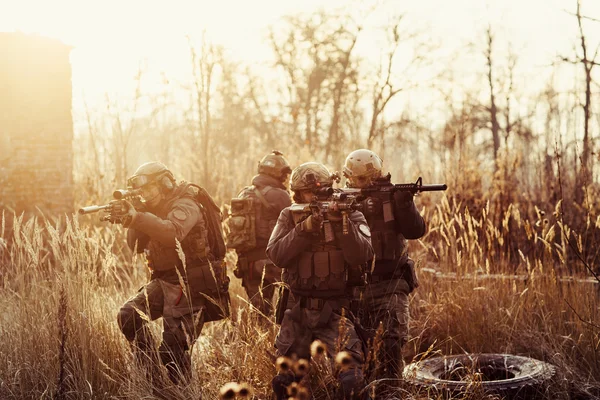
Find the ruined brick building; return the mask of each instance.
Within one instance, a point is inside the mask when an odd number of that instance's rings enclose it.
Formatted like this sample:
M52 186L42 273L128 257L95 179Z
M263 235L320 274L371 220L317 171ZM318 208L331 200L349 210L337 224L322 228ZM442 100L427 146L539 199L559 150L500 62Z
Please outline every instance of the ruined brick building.
M71 69L69 55L71 48L56 40L22 33L0 33L0 210L35 212L38 208L47 216L73 212L73 121L71 111L72 98Z

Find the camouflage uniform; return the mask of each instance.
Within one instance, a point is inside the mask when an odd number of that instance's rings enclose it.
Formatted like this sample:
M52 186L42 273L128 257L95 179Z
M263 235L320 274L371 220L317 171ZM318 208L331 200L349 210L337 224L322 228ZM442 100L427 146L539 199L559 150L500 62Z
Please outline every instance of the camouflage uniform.
M363 289L361 306L356 312L369 337L374 337L381 323L383 329L382 336L383 345L375 363L377 369L370 372L377 378L399 379L404 365L401 350L408 339L409 305L408 296L418 285L413 262L408 256L407 239L417 239L423 236L426 230L425 223L414 204L412 192L396 192L386 194L382 197L376 195L363 201L363 209L372 234L372 243L375 255L375 263L369 277L369 284ZM365 177L383 179L386 183L390 181L380 177L382 165L381 160L377 155L369 150L363 149L351 153L346 160L344 171L349 186L367 188L360 185L360 179Z
M227 278L220 259L215 259L210 248L205 214L194 198L194 189L182 183L171 190L152 212L138 212L128 226L127 239L128 245L139 252L145 252L151 272L151 280L123 305L118 314L118 323L127 340L133 344L136 357L150 368L150 375L156 378L157 366L154 344L146 321L163 317L163 331L158 356L167 369L171 381L177 382L191 378L191 358L189 351L191 344L197 339L205 322L222 318L228 311ZM176 247L176 239L180 242L185 258L185 267L180 259Z
M352 355L354 363L350 369L339 374L338 379L341 385L342 396L346 399L354 398L363 386L362 365L364 358L362 343L350 321L341 317L343 309L348 307L350 299L347 288L348 271L365 262L372 257L372 248L370 242L370 234L363 215L358 211L348 214L348 232L343 234L341 221L330 221L335 237L333 241L326 243L322 229L311 232L306 231L304 221L310 218L286 208L281 213L267 247L267 254L274 264L283 268L283 281L288 284L292 293L297 301L293 308L286 310L276 340L275 346L279 355L296 355L301 358L310 358L310 344L317 339L325 343L331 356L335 356L336 352L343 349ZM278 399L285 398L283 387L291 382L278 380L278 376L273 379L273 387ZM338 345L338 337L341 331L345 331L346 335Z
M281 281L281 270L274 265L266 256L266 248L269 238L281 211L292 203L286 188L280 180L266 174L258 174L252 180L252 186L246 188L239 193L238 198L242 198L251 195L256 196L253 192L258 190L264 200L269 206L262 204L262 200L256 199L256 248L243 252L237 251L238 258L237 267L234 272L237 277L242 279L242 284L245 289L251 304L265 315L269 315L273 310L272 301L277 283Z
M410 204L406 206L406 200L402 200L402 195L398 193L393 200L394 206L394 222L384 223L381 208L373 215L366 215L367 220L372 231L372 241L375 254L375 264L363 294L363 303L359 315L361 322L366 329L370 331L370 336L374 336L380 324L383 324L383 339L382 353L378 360L378 367L375 373L378 378L388 378L397 379L402 372L403 364L401 349L408 339L409 305L408 296L418 285L414 269L414 263L407 255L407 239L417 239L425 233L425 225L423 220L411 199Z

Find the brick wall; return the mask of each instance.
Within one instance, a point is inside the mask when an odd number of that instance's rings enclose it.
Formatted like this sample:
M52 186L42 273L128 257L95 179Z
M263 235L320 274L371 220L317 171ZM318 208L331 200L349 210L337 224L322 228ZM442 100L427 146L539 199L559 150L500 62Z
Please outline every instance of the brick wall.
M73 212L73 124L71 112L72 95L71 78L71 68L69 57L70 47L52 39L20 33L0 33L0 122L0 209L11 209L30 212L39 208L47 215Z

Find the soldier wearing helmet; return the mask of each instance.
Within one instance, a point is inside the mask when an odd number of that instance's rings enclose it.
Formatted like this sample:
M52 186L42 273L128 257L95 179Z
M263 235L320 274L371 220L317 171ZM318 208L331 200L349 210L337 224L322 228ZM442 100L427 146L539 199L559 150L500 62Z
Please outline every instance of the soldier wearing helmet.
M214 312L216 303L226 308L228 299L227 290L228 281L220 257L211 246L215 239L208 223L208 209L200 204L197 190L204 191L199 187L182 182L177 184L173 175L163 163L150 161L140 166L128 180L128 188L140 190L146 206L145 212L137 211L128 201L122 200L127 216L122 224L128 228L127 237L128 245L139 253L145 253L151 274L151 280L122 306L117 316L119 327L132 346L136 359L147 369L147 373L158 383L161 375L159 367L161 363L166 367L170 380L175 383L186 382L191 378L191 367L190 346L198 337L205 322L225 317L220 311ZM146 322L162 317L163 326L162 340L157 353Z
M401 348L407 342L409 310L408 296L418 285L414 269L414 262L407 255L407 239L418 239L425 234L425 222L415 206L412 193L396 191L392 194L371 192L373 194L362 201L364 213L372 233L372 242L375 253L375 264L363 293L363 300L359 310L355 310L359 315L362 324L373 336L379 325L383 324L383 346L378 357L376 376L393 379L399 379L403 366ZM346 159L343 170L347 187L364 189L371 187L375 183L389 183L391 176L382 177L383 162L375 152L365 149L360 149L350 153Z
M267 254L274 264L283 269L282 280L288 285L294 297L294 307L285 311L275 345L279 356L293 356L310 359L310 343L318 339L325 343L330 356L334 359L339 347L336 342L341 331L346 333L341 350L346 351L353 357L349 367L341 370L338 375L341 393L340 399L357 399L363 386L362 364L364 360L362 343L351 322L342 315L349 305L348 280L351 271L372 258L373 252L370 241L370 232L364 216L358 211L349 212L347 220L347 230L342 230L342 215L336 209L323 215L306 215L302 212L292 211L293 205L281 212L267 246ZM292 172L290 185L295 203L311 202L319 191L330 189L333 184L333 176L323 164L309 161L299 166ZM295 378L290 374L279 374L271 381L277 399L288 398L285 394L286 388ZM333 230L333 237L324 234L326 224Z
M258 163L258 174L252 178L251 185L242 189L236 199L232 200L231 216L229 225L228 242L228 247L235 248L238 258L234 273L236 277L241 279L251 304L263 314L268 317L272 312L272 300L277 283L281 281L281 270L273 265L265 254L267 244L280 212L291 204L290 196L285 185L291 172L289 164L281 152L274 150L269 154L265 155ZM236 214L235 204L239 204L238 199L250 199L250 206L246 208L251 215ZM242 223L234 222L241 219Z

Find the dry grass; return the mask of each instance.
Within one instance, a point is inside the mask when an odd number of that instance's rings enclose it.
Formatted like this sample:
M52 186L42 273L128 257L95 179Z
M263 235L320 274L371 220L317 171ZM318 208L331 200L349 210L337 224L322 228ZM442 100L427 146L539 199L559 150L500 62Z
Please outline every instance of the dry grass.
M424 196L418 203L424 206L430 232L423 238L411 244L413 257L417 259L420 270L421 285L411 301L411 340L407 346L406 360L418 359L424 355L472 352L502 352L527 355L556 364L560 372L553 390L546 398L563 398L588 392L600 395L600 285L596 283L564 282L558 278L567 274L583 277L591 277L582 259L592 268L596 265L592 252L599 245L593 241L599 229L596 215L587 208L587 218L575 228L568 225L558 203L543 213L534 203L515 198L499 212L493 196L474 208L468 199L444 198L436 203ZM153 398L152 389L134 365L128 345L118 329L115 316L121 304L146 281L143 260L132 256L126 247L122 229L114 226L80 226L77 220L48 221L43 219L3 216L0 240L0 306L3 311L0 318L0 399L84 399L130 399ZM253 387L255 398L266 399L270 394L270 380L275 372L272 345L278 327L260 322L249 306L238 280L232 277L233 318L206 326L194 350L194 384L170 394L172 398L217 399L222 385L228 382L246 382ZM409 388L404 388L404 398L420 398ZM468 398L481 399L486 397L475 390ZM152 324L153 331L158 337L160 324ZM319 398L329 398L324 389Z

